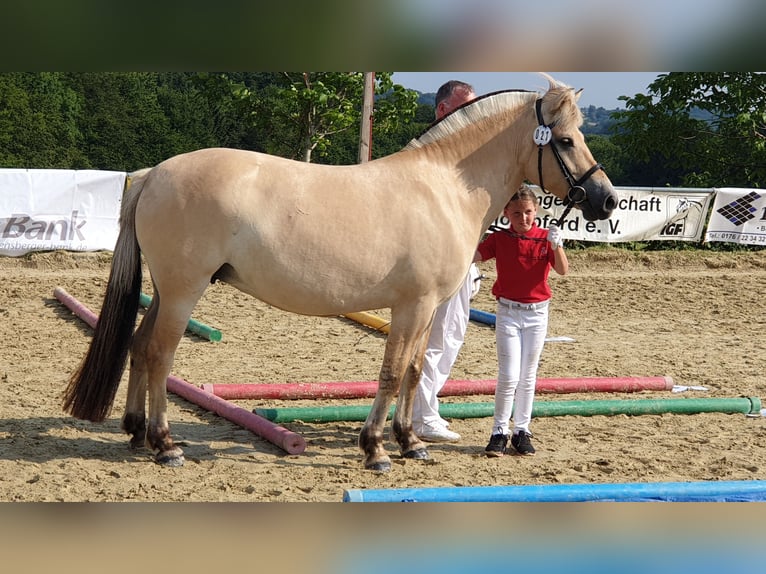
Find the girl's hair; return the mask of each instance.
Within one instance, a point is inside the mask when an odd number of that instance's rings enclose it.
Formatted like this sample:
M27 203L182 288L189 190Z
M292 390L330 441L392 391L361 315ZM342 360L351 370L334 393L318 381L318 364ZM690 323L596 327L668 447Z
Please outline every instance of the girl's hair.
M537 202L537 198L534 192L531 187L525 184L522 184L517 192L513 194L508 203L506 207L510 206L511 203L515 201L530 201L536 204Z

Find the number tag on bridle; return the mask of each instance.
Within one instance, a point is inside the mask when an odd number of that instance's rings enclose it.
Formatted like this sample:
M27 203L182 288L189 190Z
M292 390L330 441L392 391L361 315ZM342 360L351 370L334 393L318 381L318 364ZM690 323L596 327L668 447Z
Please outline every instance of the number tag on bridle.
M551 141L552 137L552 132L549 126L542 125L538 125L534 132L533 139L535 143L539 146L543 146L547 144Z

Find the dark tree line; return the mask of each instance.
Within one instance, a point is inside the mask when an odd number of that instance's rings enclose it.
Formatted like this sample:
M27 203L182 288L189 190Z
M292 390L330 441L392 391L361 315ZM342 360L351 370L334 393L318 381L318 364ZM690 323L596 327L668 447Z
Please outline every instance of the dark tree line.
M159 73L139 72L117 73L15 73L0 73L0 168L27 168L92 169L129 171L153 165L171 156L200 148L221 146L259 151L300 159L301 125L291 119L297 112L285 94L292 92L289 75L276 73ZM356 163L358 154L359 128L357 122L353 128L338 132L313 161L326 163ZM421 128L415 120L379 129L373 148L374 157L399 149ZM403 109L416 107L414 93ZM315 94L321 81L320 77L312 87Z

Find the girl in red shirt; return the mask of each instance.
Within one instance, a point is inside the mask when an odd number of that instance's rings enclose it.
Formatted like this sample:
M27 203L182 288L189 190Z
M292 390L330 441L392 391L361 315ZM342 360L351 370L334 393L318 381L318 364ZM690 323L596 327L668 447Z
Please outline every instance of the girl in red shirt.
M543 349L548 323L548 305L551 295L548 277L551 267L561 276L568 272L568 261L563 248L563 240L558 226L550 225L548 230L536 226L537 199L530 187L524 185L510 199L503 212L510 222L510 229L492 232L478 247L473 261L485 261L495 257L497 277L491 291L497 300L496 333L498 372L492 433L484 453L491 458L504 455L509 438L516 453L522 455L534 455L536 449L531 445L529 427L533 404L539 359ZM512 436L508 429L512 412L514 420Z

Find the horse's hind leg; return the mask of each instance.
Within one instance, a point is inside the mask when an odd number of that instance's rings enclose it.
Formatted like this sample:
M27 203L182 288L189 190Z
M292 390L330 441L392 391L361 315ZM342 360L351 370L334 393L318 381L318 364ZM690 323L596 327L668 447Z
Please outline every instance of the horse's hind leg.
M204 285L194 293L162 295L158 302L155 318L145 346L146 378L148 393L148 414L146 438L146 445L155 451L155 461L166 466L181 466L184 462L183 451L175 445L171 437L167 415L167 378L170 373L176 349L185 330L193 309L207 284L206 280Z
M126 406L125 412L122 419L122 429L131 436L130 443L131 448L139 448L144 446L146 438L146 404L147 382L147 363L146 359L147 345L153 329L159 303L158 296L155 296L134 334L131 347L129 377Z

